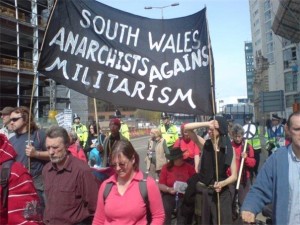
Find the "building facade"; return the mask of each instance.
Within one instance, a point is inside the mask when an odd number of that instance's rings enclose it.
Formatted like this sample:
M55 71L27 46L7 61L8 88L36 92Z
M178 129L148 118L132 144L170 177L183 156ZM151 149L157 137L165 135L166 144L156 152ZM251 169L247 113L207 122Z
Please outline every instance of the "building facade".
M249 101L253 103L254 98L253 93L254 74L254 70L253 53L252 42L245 42L245 49L244 47L245 53L245 57L246 73L246 77L247 93L247 97Z
M299 1L291 0L249 0L249 4L251 27L252 41L254 61L253 99L255 110L261 116L259 117L263 120L267 119L271 113L277 113L283 117L287 117L292 111L293 102L294 103L300 100L299 94L300 90L299 72L298 67L300 64L300 52L299 41L295 40L292 41L275 34L273 30L273 25L275 21L280 20L278 12L282 7L286 8L286 12L289 14L294 14L293 12L297 10L299 11ZM260 92L276 91L280 91L283 90L285 98L284 104L284 108L282 111L278 111L263 113L259 106L261 101L260 96ZM298 30L300 26L298 13L298 19L297 20L297 13L295 19L299 23ZM288 4L288 2L295 2L296 4Z

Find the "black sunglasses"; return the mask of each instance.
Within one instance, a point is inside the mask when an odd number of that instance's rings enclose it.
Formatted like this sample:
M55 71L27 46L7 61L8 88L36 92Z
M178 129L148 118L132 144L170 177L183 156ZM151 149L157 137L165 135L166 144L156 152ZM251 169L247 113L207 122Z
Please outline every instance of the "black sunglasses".
M15 118L10 118L10 121L15 122L19 120L19 119L23 117L17 117Z

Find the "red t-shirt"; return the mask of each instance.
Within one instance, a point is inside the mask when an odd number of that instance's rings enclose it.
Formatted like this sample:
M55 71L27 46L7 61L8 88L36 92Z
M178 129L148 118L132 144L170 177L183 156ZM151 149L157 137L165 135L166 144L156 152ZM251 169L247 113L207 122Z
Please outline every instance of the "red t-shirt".
M162 168L160 175L159 182L160 184L164 184L168 186L169 187L173 187L173 186L176 180L177 181L187 182L188 179L196 173L194 167L191 165L185 162L180 166L178 166L174 165L169 171L167 168L167 164L165 164Z
M200 157L200 151L199 147L195 144L195 142L190 139L178 138L175 142L173 146L174 148L179 146L184 153L183 158L185 159L190 158L194 158L195 155L199 155Z

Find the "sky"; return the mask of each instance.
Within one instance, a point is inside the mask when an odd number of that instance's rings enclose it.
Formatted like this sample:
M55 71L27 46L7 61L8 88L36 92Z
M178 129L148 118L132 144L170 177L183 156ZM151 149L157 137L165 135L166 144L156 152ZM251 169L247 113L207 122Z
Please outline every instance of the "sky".
M143 8L147 6L158 7L168 6L174 3L179 3L179 5L174 7L167 7L163 9L163 15L164 19L174 18L186 16L196 13L205 7L207 8L207 18L214 57L215 69L215 85L216 101L223 100L224 104L229 103L236 103L237 98L247 97L245 60L244 45L245 41L251 41L251 34L249 8L248 0L98 0L98 1L117 9L148 18L160 19L162 16L162 11L159 7L148 10Z

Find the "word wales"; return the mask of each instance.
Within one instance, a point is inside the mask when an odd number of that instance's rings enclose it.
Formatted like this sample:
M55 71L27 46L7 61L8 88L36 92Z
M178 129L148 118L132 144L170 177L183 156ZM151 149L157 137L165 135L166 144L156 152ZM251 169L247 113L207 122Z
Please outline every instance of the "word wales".
M213 80L211 51L208 41L206 18L206 9L187 17L164 20L150 19L130 14L107 6L96 1L72 0L68 1L58 1L50 18L39 61L38 72L68 87L91 97L104 100L114 104L158 111L163 111L202 114L212 114L212 99L211 89Z

